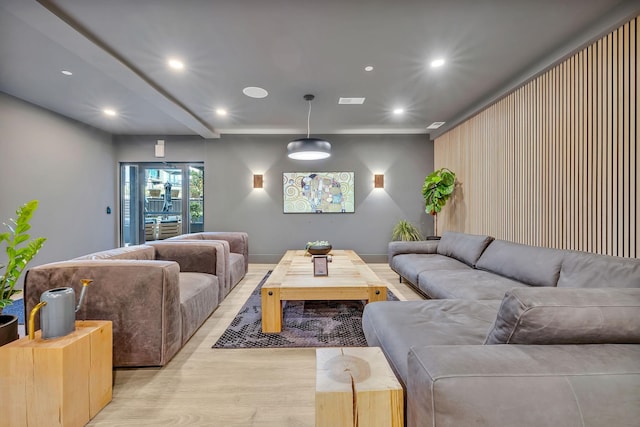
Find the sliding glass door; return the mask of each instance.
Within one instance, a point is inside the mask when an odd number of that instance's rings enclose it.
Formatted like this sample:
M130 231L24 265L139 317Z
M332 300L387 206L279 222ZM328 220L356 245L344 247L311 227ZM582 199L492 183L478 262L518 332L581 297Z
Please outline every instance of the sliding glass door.
M121 206L121 246L127 246L155 240L162 240L185 233L203 231L204 201L204 165L189 163L122 163L121 168L121 188L120 192Z

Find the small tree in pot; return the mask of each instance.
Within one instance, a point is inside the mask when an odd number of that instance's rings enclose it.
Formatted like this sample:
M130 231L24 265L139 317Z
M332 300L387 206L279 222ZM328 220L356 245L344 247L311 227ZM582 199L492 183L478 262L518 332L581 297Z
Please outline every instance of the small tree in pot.
M455 188L456 174L447 168L442 168L433 172L426 177L422 189L422 193L425 200L425 212L434 216L434 234L437 235L437 215L442 209L453 192Z
M42 247L46 239L41 237L35 238L30 240L30 236L27 232L31 229L30 221L34 213L38 206L38 200L32 200L16 210L17 219L12 219L7 223L3 224L9 231L0 234L0 243L5 242L5 250L7 257L6 265L0 264L0 272L4 271L3 275L0 275L0 316L3 308L13 303L11 297L20 290L15 290L15 286L20 276L28 264L39 251ZM0 317L0 329L4 322L10 321L15 323L14 316L5 316ZM15 336L17 337L17 323L16 326L16 332ZM6 342L0 342L1 345ZM4 320L5 317L10 319Z

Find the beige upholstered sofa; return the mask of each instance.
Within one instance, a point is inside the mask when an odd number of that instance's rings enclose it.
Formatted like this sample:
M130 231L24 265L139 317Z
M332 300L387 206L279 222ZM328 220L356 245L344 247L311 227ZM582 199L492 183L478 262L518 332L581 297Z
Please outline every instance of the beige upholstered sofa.
M45 290L60 287L73 287L79 293L82 278L94 280L87 292L84 304L76 314L76 319L100 319L113 321L113 367L162 366L168 363L218 306L231 290L242 278L247 269L248 241L246 233L218 233L218 239L194 240L169 240L93 253L69 261L57 262L34 267L26 273L24 289L26 313L34 307ZM37 316L35 322L37 330L40 324ZM240 250L240 255L229 249ZM232 276L229 268L235 269ZM214 233L202 233L210 236Z

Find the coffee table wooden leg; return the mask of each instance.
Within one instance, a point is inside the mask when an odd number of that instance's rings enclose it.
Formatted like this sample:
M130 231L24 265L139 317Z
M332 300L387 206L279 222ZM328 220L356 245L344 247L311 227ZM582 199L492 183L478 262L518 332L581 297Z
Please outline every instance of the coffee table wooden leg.
M277 288L267 289L262 288L261 293L262 319L262 331L265 333L277 333L282 331L282 302L280 298L280 289Z
M381 301L386 301L387 299L387 287L385 286L374 286L369 288L369 297L368 302Z

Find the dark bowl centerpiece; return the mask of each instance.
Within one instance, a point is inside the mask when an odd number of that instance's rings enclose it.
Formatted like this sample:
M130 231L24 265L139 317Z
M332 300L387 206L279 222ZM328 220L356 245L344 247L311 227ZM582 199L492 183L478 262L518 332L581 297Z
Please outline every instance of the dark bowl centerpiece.
M332 249L331 244L327 241L316 241L312 242L307 242L306 247L307 252L311 255L325 255L329 254Z

